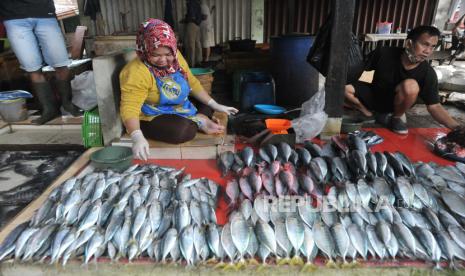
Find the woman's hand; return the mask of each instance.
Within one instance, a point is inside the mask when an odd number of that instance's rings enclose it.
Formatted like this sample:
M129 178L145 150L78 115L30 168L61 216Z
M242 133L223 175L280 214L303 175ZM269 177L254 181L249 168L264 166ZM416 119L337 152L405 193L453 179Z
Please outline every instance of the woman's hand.
M210 107L214 110L216 111L223 112L229 115L233 115L237 113L239 111L236 108L223 105L217 103L214 99L210 99L207 104Z
M130 135L133 141L132 151L135 158L147 161L149 154L149 145L142 132L139 128L138 130L133 131Z

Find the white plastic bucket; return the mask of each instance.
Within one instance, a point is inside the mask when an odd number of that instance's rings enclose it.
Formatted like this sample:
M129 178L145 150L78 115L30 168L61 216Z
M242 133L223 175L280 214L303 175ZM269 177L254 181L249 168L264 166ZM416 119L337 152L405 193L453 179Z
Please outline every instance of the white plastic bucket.
M0 101L0 115L6 123L7 122L14 122L26 120L28 117L28 112L26 106L26 100L23 98L16 98L18 99Z

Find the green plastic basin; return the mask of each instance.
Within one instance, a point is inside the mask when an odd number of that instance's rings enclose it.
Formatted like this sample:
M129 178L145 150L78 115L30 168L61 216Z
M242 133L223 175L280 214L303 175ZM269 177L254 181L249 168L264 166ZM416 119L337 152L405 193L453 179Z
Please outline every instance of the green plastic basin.
M99 150L91 154L90 159L92 161L92 165L97 169L111 169L117 171L123 171L130 167L132 164L133 159L132 150L130 147L118 146L110 146Z
M197 76L199 75L210 74L214 73L214 70L209 68L192 68L190 69L193 75Z

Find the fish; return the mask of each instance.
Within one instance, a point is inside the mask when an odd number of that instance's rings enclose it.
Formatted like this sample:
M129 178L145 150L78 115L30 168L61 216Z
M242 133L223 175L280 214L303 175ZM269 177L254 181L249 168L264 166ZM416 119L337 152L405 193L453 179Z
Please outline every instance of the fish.
M300 248L301 248L304 241L304 223L299 219L296 217L290 216L288 217L287 217L285 222L286 230L289 239L293 247L295 253L297 256L300 252Z
M237 252L236 248L232 239L231 231L231 227L230 223L226 223L223 227L221 234L221 244L226 254L229 258L231 263L235 260L235 257Z
M268 223L262 220L258 220L256 224L255 225L255 233L257 236L257 238L263 246L267 248L271 253L275 254L277 249L277 244L276 240L275 233L271 227Z
M346 230L344 226L340 223L335 223L331 228L331 232L334 239L337 251L339 256L342 257L344 262L346 262L346 257L349 249L350 243L350 239Z
M259 147L259 157L263 160L269 164L271 164L272 160L268 154L265 148L261 147L260 149Z
M375 156L377 165L377 176L379 176L380 177L385 175L385 171L387 167L388 162L386 157L383 153L379 152L375 152Z
M299 159L300 163L304 166L308 166L312 158L312 157L309 151L305 148L297 148L296 151L299 157Z
M450 210L461 217L465 217L465 199L464 199L458 195L456 193L449 190L442 190L441 192L441 196L444 202L449 208Z
M254 157L254 152L252 148L247 146L242 150L241 155L243 161L246 167L251 167Z
M218 167L220 168L223 177L226 176L231 169L231 168L234 163L234 153L230 151L227 151L220 153L218 160Z
M272 162L276 160L278 156L278 150L276 146L272 144L266 144L265 147L265 149L267 153L270 158L270 162L271 160Z
M194 259L193 261L194 253L194 229L192 225L187 225L187 226L183 228L181 233L180 234L180 249L183 256L189 265L193 265Z
M331 234L328 227L323 224L320 222L316 222L313 226L313 237L315 241L316 246L331 260L335 257L335 243Z
M367 239L366 239L364 234L360 228L359 225L353 223L353 224L349 225L347 229L348 234L352 243L352 244L358 253L362 256L365 261L367 257L367 252L368 248Z
M284 163L288 162L292 152L292 150L288 143L282 142L281 141L278 145L278 154L282 159Z
M235 247L239 255L239 259L243 260L244 256L249 244L250 238L249 226L245 219L239 218L240 219L235 219L230 222L230 226L231 230L230 231L232 240Z
M304 148L308 150L312 157L313 158L317 157L321 157L322 155L322 151L321 147L316 144L315 144L310 141L306 140L305 142L304 140Z

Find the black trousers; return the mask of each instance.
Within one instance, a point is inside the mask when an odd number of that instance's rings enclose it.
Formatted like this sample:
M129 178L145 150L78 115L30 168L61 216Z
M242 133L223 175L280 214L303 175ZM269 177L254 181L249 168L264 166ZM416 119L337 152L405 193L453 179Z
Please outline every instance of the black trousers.
M178 115L168 114L164 115L160 115L149 121L140 121L140 128L146 138L173 144L180 144L192 140L195 136L198 130L197 124L191 120ZM196 107L199 113L211 118L213 111L210 107L192 98L191 101Z

